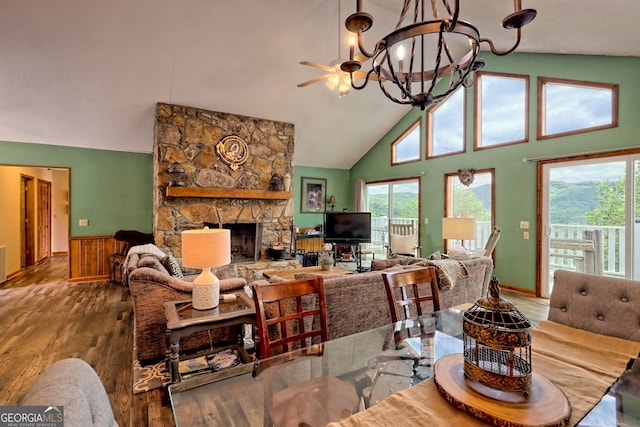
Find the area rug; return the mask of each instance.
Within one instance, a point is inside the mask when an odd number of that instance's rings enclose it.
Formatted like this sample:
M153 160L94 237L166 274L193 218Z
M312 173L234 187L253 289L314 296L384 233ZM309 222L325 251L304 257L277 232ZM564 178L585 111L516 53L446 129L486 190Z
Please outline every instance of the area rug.
M170 376L164 361L161 361L154 364L145 365L141 365L139 361L134 359L133 368L133 395L138 394L164 387L170 383Z

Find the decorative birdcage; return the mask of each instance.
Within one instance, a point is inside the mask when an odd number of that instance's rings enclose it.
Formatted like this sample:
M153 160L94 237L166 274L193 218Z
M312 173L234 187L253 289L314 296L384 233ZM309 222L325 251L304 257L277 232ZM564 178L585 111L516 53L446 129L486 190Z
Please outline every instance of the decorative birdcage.
M507 392L521 392L528 394L532 384L531 345L531 324L515 307L512 303L500 297L500 291L497 278L493 277L490 282L487 298L481 298L470 308L464 312L463 319L464 361L464 372L467 377L492 389Z

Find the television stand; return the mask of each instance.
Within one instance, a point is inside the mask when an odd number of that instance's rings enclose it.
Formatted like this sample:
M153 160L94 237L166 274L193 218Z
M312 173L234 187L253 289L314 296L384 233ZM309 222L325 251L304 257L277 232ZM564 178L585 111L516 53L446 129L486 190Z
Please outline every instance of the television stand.
M335 262L356 262L356 272L364 272L369 270L365 267L362 267L362 260L361 243L349 243L343 244L337 243L333 243L333 250ZM347 256L343 256L346 254Z

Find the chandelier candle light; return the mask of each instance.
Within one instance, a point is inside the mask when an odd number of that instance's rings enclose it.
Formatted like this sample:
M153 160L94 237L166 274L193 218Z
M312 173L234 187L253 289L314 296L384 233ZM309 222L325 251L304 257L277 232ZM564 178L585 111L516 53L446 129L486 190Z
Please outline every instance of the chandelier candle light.
M487 43L492 53L500 56L509 54L517 48L521 39L521 28L532 21L538 13L533 9L522 9L520 0L514 0L514 12L502 20L503 29L516 29L516 39L512 47L503 51L496 49L492 40L480 37L479 31L473 24L459 19L460 9L460 0L431 0L431 8L425 7L425 0L405 0L395 30L377 42L372 52L364 47L363 34L373 26L373 16L362 11L362 0L356 0L357 11L346 19L346 28L355 34L360 53L356 53L354 48L350 48L350 59L341 64L341 70L350 74L352 88L362 90L370 80L377 80L382 91L388 98L397 103L408 104L423 109L442 100L459 87L470 87L473 83L473 73L486 65L485 61L478 57L481 42ZM358 57L373 58L373 63L362 84L357 84L353 78L359 75L362 64Z
M192 307L197 310L208 310L218 306L220 293L219 282L218 278L211 272L211 268L227 265L231 262L230 243L230 229L209 229L205 227L204 229L182 231L182 264L186 267L203 269L201 273L194 281L192 295L193 300Z

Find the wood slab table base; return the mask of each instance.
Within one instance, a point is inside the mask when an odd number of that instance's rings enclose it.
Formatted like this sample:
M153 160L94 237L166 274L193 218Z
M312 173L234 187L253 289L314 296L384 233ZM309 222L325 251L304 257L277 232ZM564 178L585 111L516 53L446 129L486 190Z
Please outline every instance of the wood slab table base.
M566 426L571 416L571 407L564 393L554 384L543 376L538 374L534 370L532 378L533 385L527 398L517 399L507 396L500 400L489 397L478 391L478 386L470 383L464 374L464 360L462 354L451 354L437 360L434 369L434 380L441 394L454 406L484 421L498 426L517 427L537 427Z

